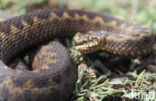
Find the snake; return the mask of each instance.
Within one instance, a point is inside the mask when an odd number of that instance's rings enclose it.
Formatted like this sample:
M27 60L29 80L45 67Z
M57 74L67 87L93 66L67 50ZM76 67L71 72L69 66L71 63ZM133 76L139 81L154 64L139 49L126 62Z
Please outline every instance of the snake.
M75 49L83 53L91 53L98 50L102 50L116 55L123 56L132 56L145 55L151 52L154 41L153 34L151 30L141 25L126 21L103 14L92 12L80 10L57 9L51 8L46 9L36 10L21 15L10 18L4 21L0 22L0 101L63 101L67 100L71 97L74 86L78 77L77 68L74 63L70 56L69 51L62 45L57 42L53 41L49 43L45 43L56 38L61 38L70 37L74 36ZM27 70L13 69L8 66L9 61L15 57L20 54L25 50L41 44L42 43L46 44L41 46L34 52L36 56L33 57L33 61L37 61L31 65L36 66L31 70Z

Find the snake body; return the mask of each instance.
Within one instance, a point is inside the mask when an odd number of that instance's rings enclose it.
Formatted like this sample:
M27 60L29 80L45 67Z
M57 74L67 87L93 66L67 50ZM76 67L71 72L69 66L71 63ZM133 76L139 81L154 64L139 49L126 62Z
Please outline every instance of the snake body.
M75 83L77 79L77 69L74 65L70 57L67 49L61 45L56 42L50 43L52 49L46 46L42 46L43 50L47 50L53 53L50 58L47 54L43 57L49 57L42 59L38 54L39 62L40 62L34 70L30 71L14 70L10 68L6 65L11 59L24 50L40 43L46 41L59 37L73 36L77 32L82 32L92 31L80 36L78 35L74 38L77 45L75 49L85 52L85 51L90 52L100 49L116 54L121 55L123 54L127 56L136 54L137 55L145 55L151 51L154 40L152 32L149 29L137 24L129 23L131 22L124 21L105 15L89 12L76 10L56 9L47 9L43 10L38 10L31 12L27 13L23 15L11 18L5 21L0 23L0 80L0 101L60 101L67 100L71 94ZM92 36L91 38L87 37L90 35ZM93 34L94 31L97 34ZM94 42L96 43L94 46ZM41 65L41 67L38 66Z

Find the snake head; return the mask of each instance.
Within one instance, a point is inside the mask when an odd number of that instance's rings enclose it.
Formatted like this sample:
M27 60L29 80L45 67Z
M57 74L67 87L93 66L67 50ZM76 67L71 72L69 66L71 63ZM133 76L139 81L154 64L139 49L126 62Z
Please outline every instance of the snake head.
M89 53L94 52L101 49L105 43L105 35L103 31L96 32L92 31L88 31L90 32L82 33L78 32L75 36L74 39L75 45L75 49L83 53Z

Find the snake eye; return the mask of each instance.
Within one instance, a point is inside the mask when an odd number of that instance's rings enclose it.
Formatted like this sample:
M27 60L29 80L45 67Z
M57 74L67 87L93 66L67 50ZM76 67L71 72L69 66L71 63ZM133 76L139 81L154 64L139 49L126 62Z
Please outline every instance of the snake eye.
M88 41L91 41L89 42L94 41L96 40L97 42L98 38L99 37L91 36L89 38L88 36Z

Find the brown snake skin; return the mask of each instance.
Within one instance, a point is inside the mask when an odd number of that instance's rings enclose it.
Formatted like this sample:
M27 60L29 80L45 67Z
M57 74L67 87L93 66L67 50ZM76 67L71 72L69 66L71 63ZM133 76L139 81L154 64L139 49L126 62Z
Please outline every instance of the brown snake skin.
M47 9L43 10L39 10L35 11L16 17L12 18L0 23L0 59L1 57L0 66L0 101L60 101L67 100L70 96L72 92L75 83L77 79L77 69L74 65L70 57L67 49L58 43L56 42L49 43L51 46L43 46L41 49L41 53L37 53L37 59L34 57L34 61L39 64L32 64L37 66L31 71L16 70L12 69L5 65L15 56L20 53L24 50L39 44L42 42L50 40L59 37L73 36L77 32L98 31L96 35L93 34L93 32L88 32L88 34L84 34L87 36L79 36L79 34L74 38L77 45L75 49L85 52L84 49L88 52L87 48L91 48L90 52L100 49L116 54L121 55L137 55L145 55L151 51L154 40L152 32L147 28L143 27L140 25L134 24L111 17L95 13L75 10L55 9ZM89 33L90 34L95 37L92 38L88 38ZM97 47L93 45L93 41L96 43ZM45 57L40 57L43 51L44 56ZM100 31L100 30L108 31L108 33ZM52 55L48 55L48 52L52 52ZM113 33L123 33L121 34L111 34ZM91 45L87 47L86 43Z

